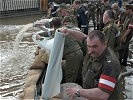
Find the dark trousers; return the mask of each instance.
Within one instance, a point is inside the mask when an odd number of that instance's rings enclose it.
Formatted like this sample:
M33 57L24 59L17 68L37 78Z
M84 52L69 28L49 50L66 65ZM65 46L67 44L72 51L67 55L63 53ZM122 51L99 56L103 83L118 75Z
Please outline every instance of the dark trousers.
M81 28L80 28L83 33L87 35L88 33L88 24L87 27Z
M128 53L129 49L130 48L123 48L125 49L120 49L119 52L119 60L121 64L121 65L125 65L126 67L127 63L128 54L129 52Z

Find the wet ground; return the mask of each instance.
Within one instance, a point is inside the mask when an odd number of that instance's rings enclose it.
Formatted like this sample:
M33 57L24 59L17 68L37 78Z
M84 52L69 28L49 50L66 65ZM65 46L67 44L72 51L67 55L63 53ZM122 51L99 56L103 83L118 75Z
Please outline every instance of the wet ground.
M0 20L0 100L6 99L9 100L18 100L18 96L19 94L23 89L24 84L28 69L31 65L34 59L34 54L36 47L36 46L33 42L30 37L28 38L23 38L22 41L20 41L16 40L16 37L21 29L26 25L24 24L32 23L42 17L43 16L30 16L28 17L24 17L12 18L4 19ZM119 100L133 100L133 75L129 76L128 76L121 80L120 86L121 88L121 99ZM124 68L123 67L123 72L125 71L129 71L133 69L131 64L129 62L128 64L130 65ZM131 43L130 46L130 50L133 51L133 43ZM129 60L132 62L133 62L133 55L131 55Z

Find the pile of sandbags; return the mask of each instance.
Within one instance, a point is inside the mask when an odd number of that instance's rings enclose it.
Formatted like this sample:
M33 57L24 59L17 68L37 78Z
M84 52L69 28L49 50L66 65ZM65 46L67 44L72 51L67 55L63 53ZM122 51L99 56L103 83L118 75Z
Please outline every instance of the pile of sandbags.
M36 86L36 83L42 70L43 69L31 69L33 70L29 70L25 83L23 91L20 96L20 100L30 99L34 99L34 92L35 94L34 90Z

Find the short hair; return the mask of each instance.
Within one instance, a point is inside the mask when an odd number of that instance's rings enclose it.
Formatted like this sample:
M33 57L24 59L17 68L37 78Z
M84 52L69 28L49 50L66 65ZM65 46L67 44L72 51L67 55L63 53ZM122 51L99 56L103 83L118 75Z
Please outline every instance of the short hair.
M63 24L65 22L72 22L72 18L69 16L65 16L63 20Z
M117 3L113 3L111 7L113 9L117 8L118 10L119 7Z
M126 6L126 9L131 9L133 12L133 4L126 4L125 8Z
M109 17L109 18L114 19L115 17L114 16L114 12L111 10L107 10L104 12L108 12L107 13Z
M49 6L53 5L53 2L49 2L48 4Z
M81 0L74 0L74 3L77 4L81 4Z
M104 33L103 33L99 30L94 30L92 31L88 34L87 38L92 39L96 37L100 39L99 40L102 42L105 42L106 41L106 37L105 37Z
M60 17L54 17L52 20L52 24L55 28L59 28L62 24L62 21Z

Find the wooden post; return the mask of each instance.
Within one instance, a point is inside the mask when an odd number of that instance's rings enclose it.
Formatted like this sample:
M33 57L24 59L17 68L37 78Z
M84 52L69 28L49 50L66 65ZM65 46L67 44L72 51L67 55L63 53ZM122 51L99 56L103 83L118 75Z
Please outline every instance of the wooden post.
M40 10L46 11L48 8L48 0L40 0Z

